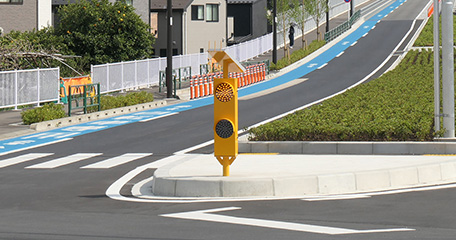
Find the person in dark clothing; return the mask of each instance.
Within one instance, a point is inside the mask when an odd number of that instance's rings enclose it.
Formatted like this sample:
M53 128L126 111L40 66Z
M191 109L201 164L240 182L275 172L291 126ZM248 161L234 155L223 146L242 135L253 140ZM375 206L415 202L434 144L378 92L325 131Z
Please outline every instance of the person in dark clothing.
M289 32L289 36L290 48L293 48L294 42L294 29L293 25L290 25Z

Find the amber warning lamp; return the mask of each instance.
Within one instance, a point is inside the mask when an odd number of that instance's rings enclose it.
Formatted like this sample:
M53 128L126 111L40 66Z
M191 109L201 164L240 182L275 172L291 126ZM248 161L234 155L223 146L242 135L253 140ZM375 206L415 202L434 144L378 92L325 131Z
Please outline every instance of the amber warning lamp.
M238 155L238 95L237 90L238 86L238 82L237 78L228 78L230 72L244 72L245 68L235 60L230 57L225 51L209 51L209 53L215 61L221 65L223 69L223 78L214 79L214 155L223 167L223 176L229 176L229 168Z

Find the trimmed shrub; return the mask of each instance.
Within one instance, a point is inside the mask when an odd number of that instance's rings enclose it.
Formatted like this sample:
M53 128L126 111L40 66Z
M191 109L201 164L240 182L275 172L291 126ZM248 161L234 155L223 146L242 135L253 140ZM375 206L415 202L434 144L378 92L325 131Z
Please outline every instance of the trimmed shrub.
M432 141L435 136L440 136L442 132L435 133L433 129L433 52L424 52L410 51L396 69L385 74L380 78L365 84L360 85L322 103L287 116L282 119L254 128L249 131L252 135L251 140L262 141Z
M307 48L308 49L301 49L294 51L291 55L289 60L285 57L281 59L276 63L278 64L271 63L270 68L272 70L279 70L287 66L304 58L317 50L326 44L326 42L324 41L318 41L314 40Z
M39 122L45 121L62 118L66 116L65 114L63 105L51 103L49 103L37 108L31 109L21 112L21 116L24 124L28 125Z

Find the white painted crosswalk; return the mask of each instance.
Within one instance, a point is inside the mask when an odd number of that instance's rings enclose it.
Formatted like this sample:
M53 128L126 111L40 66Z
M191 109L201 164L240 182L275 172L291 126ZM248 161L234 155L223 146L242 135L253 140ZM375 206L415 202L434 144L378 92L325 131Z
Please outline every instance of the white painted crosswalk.
M152 155L151 153L129 153L99 162L85 166L81 167L82 168L103 169L110 168L127 163L131 161L135 160Z
M54 154L52 153L29 153L31 154L26 154L21 156L15 157L8 159L0 161L0 168L2 168L29 161L44 157L49 156Z
M50 161L30 166L26 167L28 169L50 169L63 166L66 165L84 160L97 156L102 155L102 153L78 153L80 154L76 154L60 158Z
M23 155L17 156L10 158L0 160L0 169L35 160L44 160L40 158L44 158L45 161L27 166L26 165L25 169L52 169L61 167L86 160L90 160L94 158L98 160L101 158L101 160L97 162L93 163L80 167L82 169L107 169L119 166L139 159L147 157L152 155L152 153L126 153L118 156L108 157L103 157L103 153L78 153L53 159L45 158L54 155L54 153L29 153Z

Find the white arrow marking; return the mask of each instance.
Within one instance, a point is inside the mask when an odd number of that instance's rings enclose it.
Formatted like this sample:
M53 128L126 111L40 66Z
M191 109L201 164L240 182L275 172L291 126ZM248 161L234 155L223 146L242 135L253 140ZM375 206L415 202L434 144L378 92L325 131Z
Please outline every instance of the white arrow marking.
M310 65L309 63L308 68L311 68L316 66L319 64L313 63L311 64Z
M349 41L346 41L341 44L344 45L344 46L350 43Z
M372 233L385 232L410 231L414 231L414 229L405 228L387 229L361 230L348 229L344 228L330 227L314 225L294 223L278 221L249 218L236 217L213 214L214 212L236 210L242 209L238 207L227 207L225 208L220 208L187 212L161 215L161 216L165 217L182 219L206 221L224 223L252 226L269 228L314 233L334 235L347 234Z

